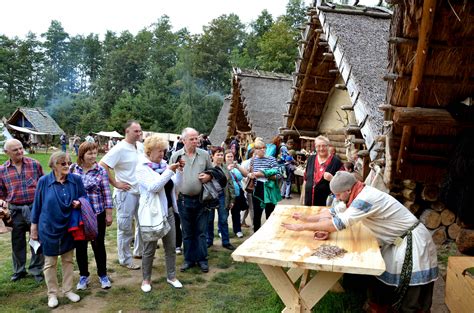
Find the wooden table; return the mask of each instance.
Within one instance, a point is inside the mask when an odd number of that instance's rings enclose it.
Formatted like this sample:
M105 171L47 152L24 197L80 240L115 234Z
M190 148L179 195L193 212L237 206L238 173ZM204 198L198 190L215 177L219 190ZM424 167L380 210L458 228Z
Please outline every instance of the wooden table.
M294 232L281 227L281 222L295 222L291 216L295 212L316 214L322 207L311 207L288 205L278 205L271 216L255 234L248 239L233 252L232 256L235 261L257 263L275 290L286 306L283 312L310 312L314 306L340 278L345 273L379 275L385 271L385 264L382 258L377 241L371 232L366 227L359 223L343 231L330 234L329 240L323 241L314 240L312 231ZM343 257L330 260L320 258L312 255L317 248L323 244L335 245L348 251ZM309 270L319 271L310 279ZM300 277L299 286L294 285Z

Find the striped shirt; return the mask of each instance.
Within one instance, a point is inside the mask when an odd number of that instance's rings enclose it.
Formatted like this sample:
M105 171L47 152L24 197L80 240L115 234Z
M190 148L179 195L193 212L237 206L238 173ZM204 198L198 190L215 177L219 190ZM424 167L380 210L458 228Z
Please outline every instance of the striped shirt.
M24 156L22 159L23 164L22 165L21 173L18 173L14 164L9 160L0 166L0 198L5 200L6 202L17 205L25 205L33 203L37 183L40 177L44 175L43 169L38 161Z
M112 198L109 183L108 175L105 169L96 163L91 169L85 173L84 172L83 168L76 164L71 164L71 172L81 177L88 197L91 204L96 214L100 214L106 209L113 209Z
M253 162L253 172L263 171L264 170L274 168L278 168L278 164L276 160L273 156L266 156L262 158L253 157L255 158L249 160L248 167L245 169L250 170L251 165ZM256 179L259 181L265 181L268 179L264 177L260 177Z

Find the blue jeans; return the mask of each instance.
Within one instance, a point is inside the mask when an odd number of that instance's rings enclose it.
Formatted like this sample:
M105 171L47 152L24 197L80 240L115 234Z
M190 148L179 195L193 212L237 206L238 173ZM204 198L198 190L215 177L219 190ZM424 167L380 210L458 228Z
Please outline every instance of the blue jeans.
M184 256L185 262L191 265L198 263L207 263L207 256L206 233L208 217L208 212L199 201L199 196L192 197L183 195L179 195L179 200L181 203L179 214L180 216L183 236Z
M222 245L227 245L230 243L228 225L228 219L229 213L225 205L225 196L223 192L219 194L219 207L217 208L218 218L218 230L221 234L222 238ZM216 209L212 209L209 214L208 220L207 233L207 244L212 246L214 235L214 223L215 213Z

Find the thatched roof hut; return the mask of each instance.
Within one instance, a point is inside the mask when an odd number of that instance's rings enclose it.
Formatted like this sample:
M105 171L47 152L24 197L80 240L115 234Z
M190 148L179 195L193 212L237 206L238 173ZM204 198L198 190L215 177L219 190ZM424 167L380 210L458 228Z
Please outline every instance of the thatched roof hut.
M325 113L334 102L332 98L339 89L347 90L348 102L337 109L340 116L344 116L344 109L355 117L338 123L338 127L346 129L338 131L338 138L345 134L359 137L371 153L372 160L377 157L375 137L382 132L383 114L377 107L384 101L387 83L382 80L388 65L386 54L388 47L387 43L391 14L379 9L359 8L346 6L343 8L325 5L316 0L314 6L308 10L309 19L307 25L303 30L301 43L294 80L288 113L285 127L281 129L281 134L291 136L316 136L327 131L321 128Z
M224 98L223 105L218 116L215 124L209 136L210 141L214 145L220 145L226 139L227 129L227 124L230 108L231 98L230 94Z
M278 129L284 123L283 115L287 110L286 102L288 98L292 81L289 75L263 71L234 68L232 82L232 100L230 106L228 121L227 136L231 136L237 134L237 132L247 132L251 131L255 136L261 137L268 142L278 133Z
M59 135L65 132L58 126L58 125L54 119L42 108L36 108L19 107L15 111L7 121L8 124L7 127L13 126L19 127L28 130L39 133L51 135ZM16 128L17 131L24 132Z
M417 181L437 183L443 178L448 165L448 160L457 136L464 130L474 128L474 115L471 107L461 105L457 108L452 107L474 94L474 3L470 1L453 0L449 1L424 0L400 0L392 2L396 5L390 31L389 70L385 78L388 82L388 90L384 106L387 132L385 180L390 184L397 178L409 178ZM457 120L449 113L457 111L461 119Z

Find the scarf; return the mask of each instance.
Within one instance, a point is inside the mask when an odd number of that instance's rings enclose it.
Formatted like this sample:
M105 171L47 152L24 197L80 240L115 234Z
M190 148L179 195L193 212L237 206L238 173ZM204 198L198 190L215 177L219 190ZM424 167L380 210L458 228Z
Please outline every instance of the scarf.
M349 208L353 200L355 199L365 186L365 184L359 181L357 181L353 186L351 189L351 191L348 202L347 203L347 208Z
M151 162L147 162L146 165L152 169L154 171L160 174L161 174L166 170L167 166L167 165L166 161L162 160L161 161L160 163Z

